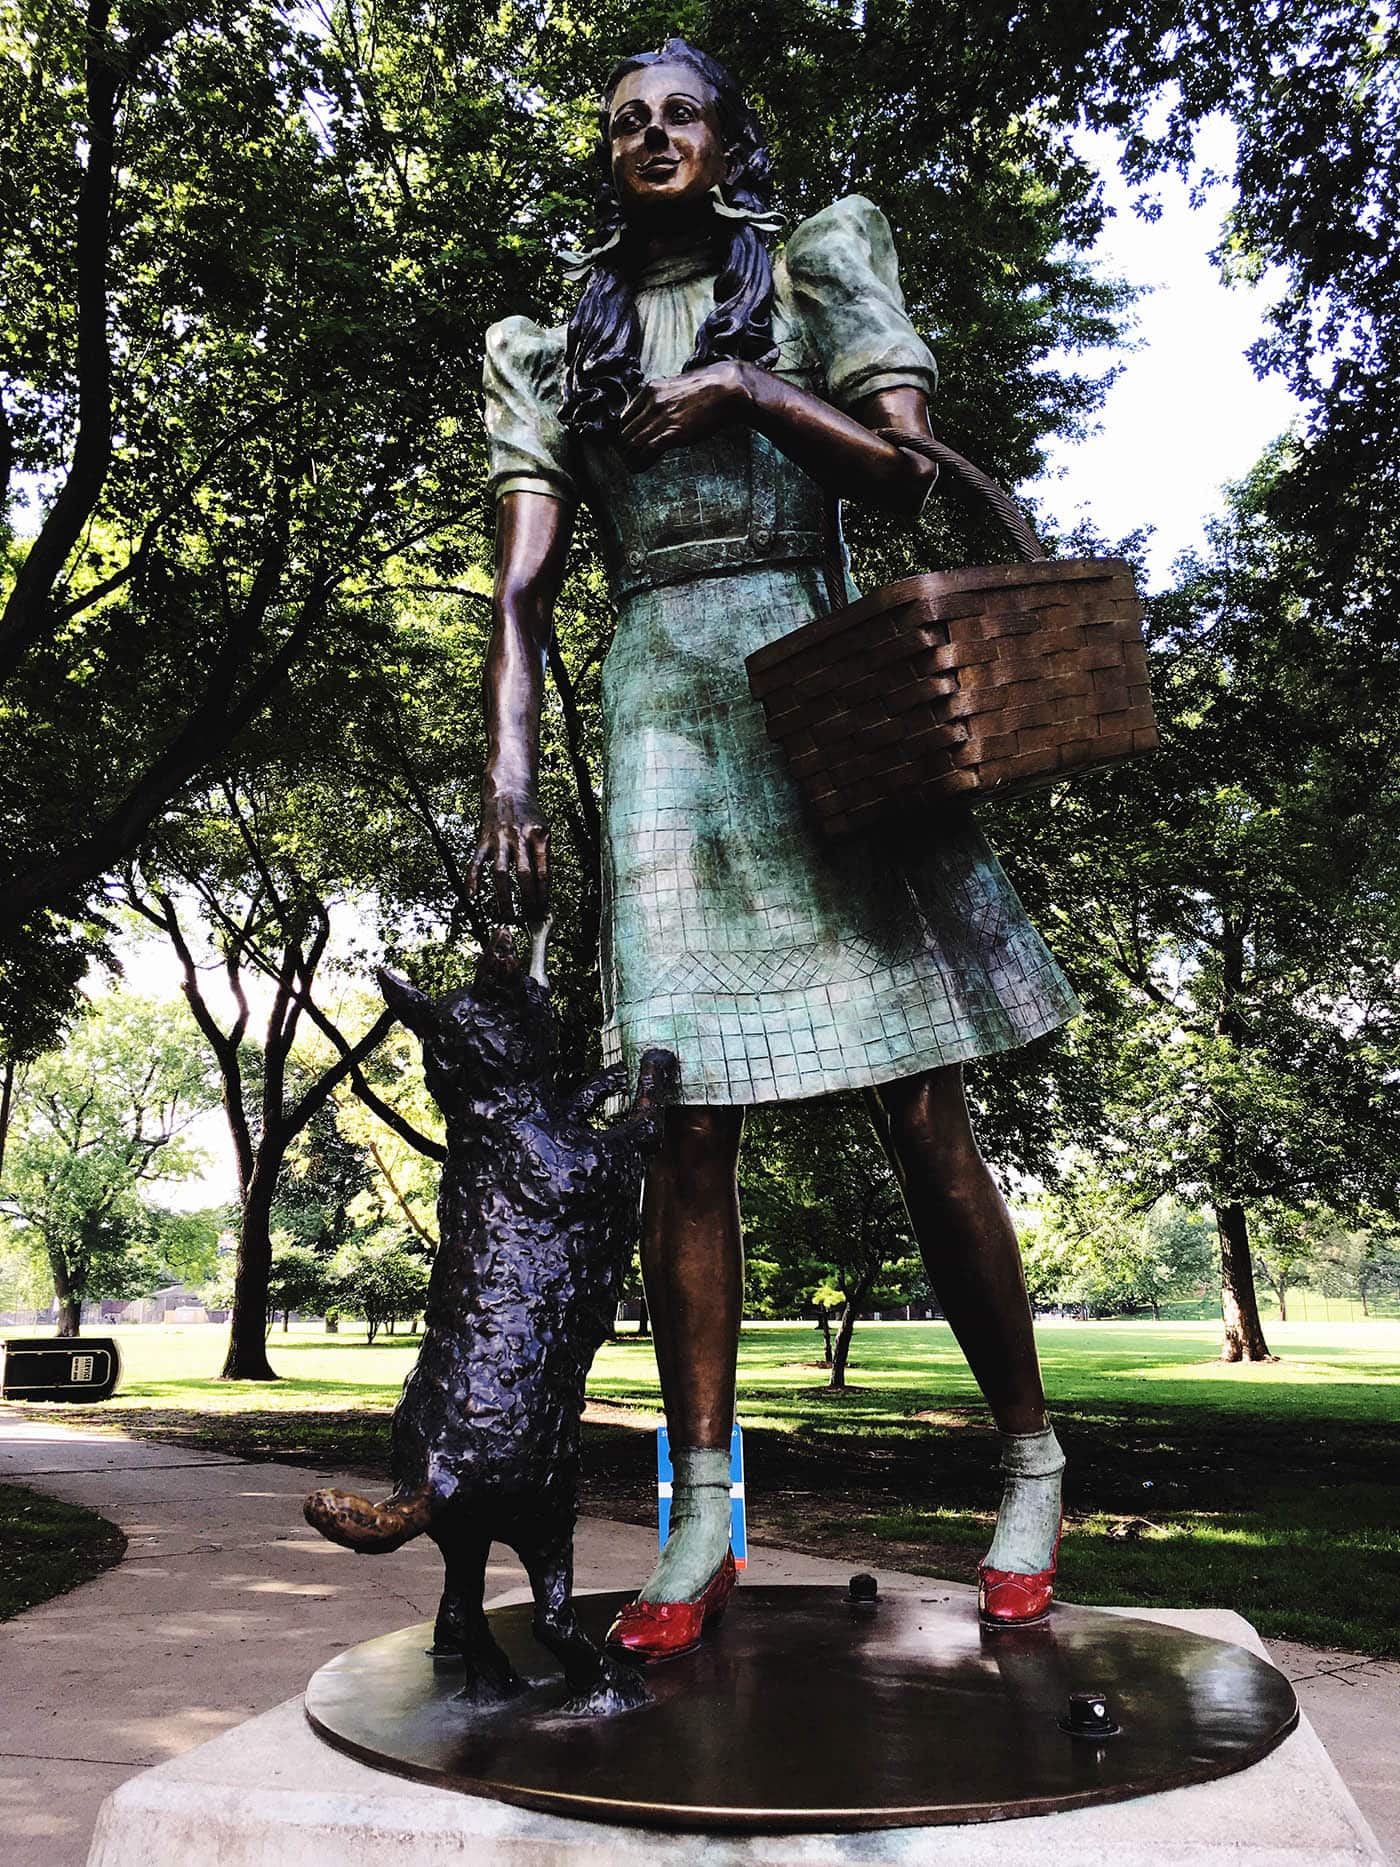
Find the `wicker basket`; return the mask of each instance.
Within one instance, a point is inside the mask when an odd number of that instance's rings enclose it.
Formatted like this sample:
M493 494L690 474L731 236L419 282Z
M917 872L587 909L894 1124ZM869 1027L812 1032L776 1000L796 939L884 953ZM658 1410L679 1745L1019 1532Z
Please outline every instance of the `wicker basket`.
M766 646L746 660L751 691L764 707L770 736L782 747L823 831L833 837L866 831L909 809L1014 796L1081 771L1112 764L1157 746L1138 599L1129 565L1117 559L1048 560L1041 554L1033 561L914 576L881 589ZM1027 556L1040 548L1021 518L1017 543Z

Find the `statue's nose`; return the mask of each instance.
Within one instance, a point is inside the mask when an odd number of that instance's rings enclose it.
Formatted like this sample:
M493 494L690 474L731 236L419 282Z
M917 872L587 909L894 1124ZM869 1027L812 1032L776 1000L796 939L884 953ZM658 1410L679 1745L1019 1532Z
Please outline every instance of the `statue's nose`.
M644 146L648 151L657 152L667 147L668 135L665 127L659 124L653 123L646 128L644 135Z

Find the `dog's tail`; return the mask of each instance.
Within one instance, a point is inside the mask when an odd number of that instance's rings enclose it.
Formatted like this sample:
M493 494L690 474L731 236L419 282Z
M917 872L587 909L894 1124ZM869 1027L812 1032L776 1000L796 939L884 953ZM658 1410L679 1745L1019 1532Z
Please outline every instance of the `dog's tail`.
M330 1541L361 1553L383 1553L396 1549L424 1531L435 1513L435 1502L430 1487L426 1484L413 1490L396 1490L384 1503L373 1503L353 1493L332 1488L315 1491L305 1499L303 1509L307 1522Z

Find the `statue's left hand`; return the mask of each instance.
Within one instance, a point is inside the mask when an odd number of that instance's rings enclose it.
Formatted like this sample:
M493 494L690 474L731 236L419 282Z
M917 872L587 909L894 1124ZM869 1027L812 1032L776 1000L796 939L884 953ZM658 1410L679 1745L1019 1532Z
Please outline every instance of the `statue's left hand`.
M750 400L746 365L728 361L705 366L677 377L648 382L631 400L620 419L619 437L628 462L634 469L648 466L665 450L695 443L740 420Z

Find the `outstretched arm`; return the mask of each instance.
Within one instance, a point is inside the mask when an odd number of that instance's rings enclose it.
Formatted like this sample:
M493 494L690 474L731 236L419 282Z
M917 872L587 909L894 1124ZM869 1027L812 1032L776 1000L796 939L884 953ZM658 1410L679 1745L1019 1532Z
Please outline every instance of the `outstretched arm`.
M633 466L646 467L669 448L690 444L728 426L745 425L764 435L831 494L910 516L921 508L937 476L937 466L925 456L881 438L873 429L896 429L922 438L931 435L924 392L912 387L890 388L863 399L851 416L754 364L727 362L645 384L621 416L620 438Z
M585 1120L595 1115L604 1102L624 1093L628 1086L628 1075L625 1065L617 1063L586 1083L574 1094L570 1111L576 1119Z
M547 913L549 880L549 827L538 800L539 737L544 664L572 528L572 508L565 502L534 491L507 492L497 503L494 624L482 680L488 742L479 843L470 872L473 887L490 871L499 915L504 922L512 917L512 878L517 886L525 918L536 923Z

